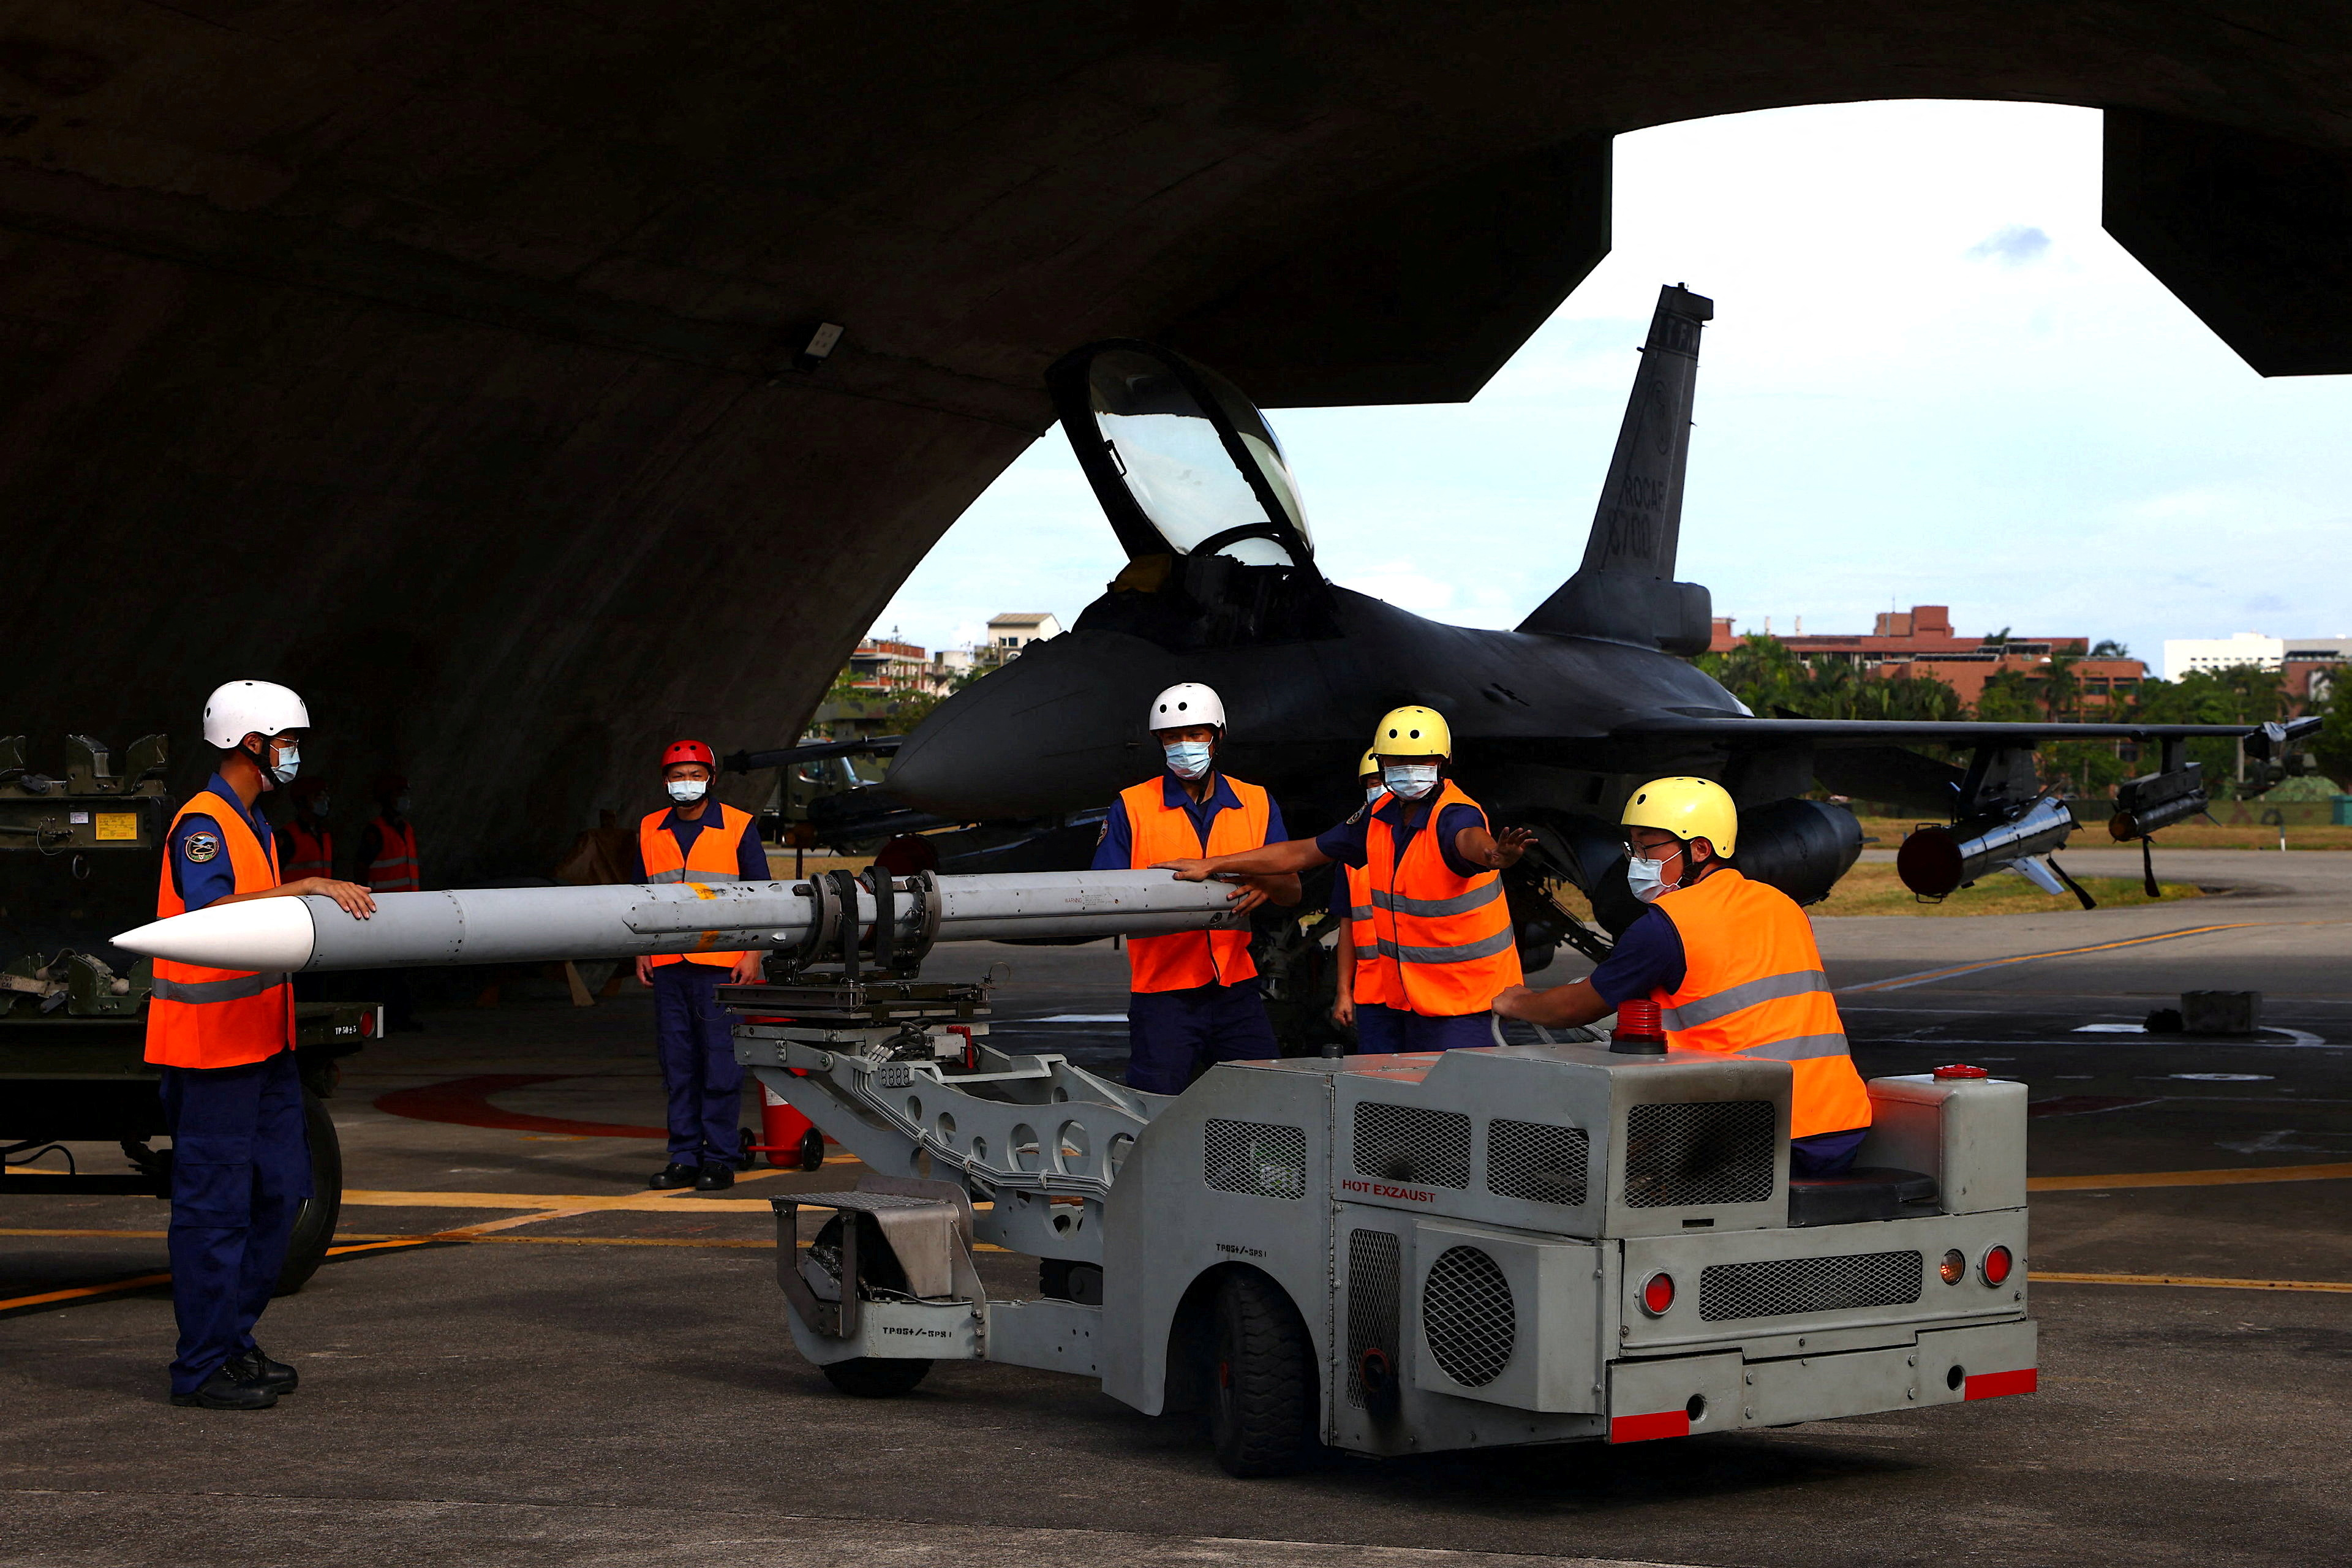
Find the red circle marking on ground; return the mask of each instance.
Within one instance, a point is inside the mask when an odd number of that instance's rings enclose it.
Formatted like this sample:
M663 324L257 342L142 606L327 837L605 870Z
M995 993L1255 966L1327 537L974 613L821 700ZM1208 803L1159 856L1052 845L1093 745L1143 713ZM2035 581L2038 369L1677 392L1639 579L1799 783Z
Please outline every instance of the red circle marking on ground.
M377 1110L404 1118L451 1124L592 1137L667 1138L666 1129L583 1121L509 1111L490 1104L488 1096L517 1089L586 1075L529 1075L499 1074L476 1076L386 1093L373 1102Z

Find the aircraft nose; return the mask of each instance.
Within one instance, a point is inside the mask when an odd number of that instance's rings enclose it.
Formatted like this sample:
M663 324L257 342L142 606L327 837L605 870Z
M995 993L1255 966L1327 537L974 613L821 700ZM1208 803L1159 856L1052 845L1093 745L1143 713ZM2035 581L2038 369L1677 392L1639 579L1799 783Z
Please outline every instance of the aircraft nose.
M1138 723L1167 657L1150 645L1118 636L1117 647L1090 646L1104 635L1074 632L1035 646L943 702L907 740L892 763L887 787L894 797L920 809L967 820L1035 816L1106 804L1139 767Z

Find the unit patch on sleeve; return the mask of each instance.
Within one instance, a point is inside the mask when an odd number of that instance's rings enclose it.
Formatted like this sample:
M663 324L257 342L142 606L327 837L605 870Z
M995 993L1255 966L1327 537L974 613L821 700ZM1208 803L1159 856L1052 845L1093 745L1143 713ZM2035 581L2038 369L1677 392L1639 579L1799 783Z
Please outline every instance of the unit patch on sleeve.
M182 843L183 853L189 862L200 864L209 862L219 854L221 847L219 837L214 833L197 831L186 835Z

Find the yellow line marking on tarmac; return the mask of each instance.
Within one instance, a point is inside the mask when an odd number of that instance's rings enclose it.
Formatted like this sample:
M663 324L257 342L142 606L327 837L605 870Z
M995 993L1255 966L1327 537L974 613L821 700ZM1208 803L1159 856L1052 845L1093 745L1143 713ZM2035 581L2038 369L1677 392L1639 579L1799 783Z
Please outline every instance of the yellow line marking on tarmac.
M2289 1290L2352 1293L2352 1282L2282 1280L2148 1275L2125 1275L2032 1271L2028 1279L2034 1283L2067 1283L2269 1290Z
M170 1283L173 1276L166 1272L90 1286L76 1287L0 1300L0 1313L39 1305L125 1292ZM326 1257L422 1246L439 1238L428 1237L415 1237L371 1241L362 1244L330 1247Z
M2251 929L2268 922L2233 922L2189 928L2055 951L2009 956L1902 975L1840 988L1839 994L1872 993L1896 990L2009 965L2039 960L2126 948L2194 935L2237 929Z
M2263 1184L2324 1180L2352 1179L2352 1163L2143 1173L2099 1175L2030 1177L2026 1184L2029 1192L2069 1191Z

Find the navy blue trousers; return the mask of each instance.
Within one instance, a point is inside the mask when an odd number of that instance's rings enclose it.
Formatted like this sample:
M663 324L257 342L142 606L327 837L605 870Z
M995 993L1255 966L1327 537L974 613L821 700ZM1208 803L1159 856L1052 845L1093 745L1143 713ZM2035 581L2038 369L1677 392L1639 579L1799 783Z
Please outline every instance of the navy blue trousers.
M1381 1005L1359 1003L1355 1008L1359 1054L1434 1052L1453 1048L1493 1046L1495 1042L1490 1014L1485 1012L1456 1016L1429 1016Z
M1791 1177L1825 1177L1842 1175L1851 1169L1869 1130L1865 1128L1810 1135L1804 1138L1790 1140Z
M268 1305L283 1265L294 1219L301 1202L311 1194L310 1156L295 1054L287 1049L261 1063L222 1068L163 1068L161 1092L173 1146L173 1189L168 1246L179 1339L170 1372L173 1393L192 1393L226 1362L254 1347L253 1327Z
M668 1159L686 1165L730 1163L739 1158L743 1070L735 1059L730 1018L716 1003L716 989L730 979L730 971L714 965L685 962L655 967L653 976L658 1057L667 1096Z
M1154 1093L1178 1094L1217 1061L1270 1059L1280 1054L1255 975L1230 985L1212 984L1189 989L1131 994L1129 1012L1130 1055L1125 1079L1129 1086Z

